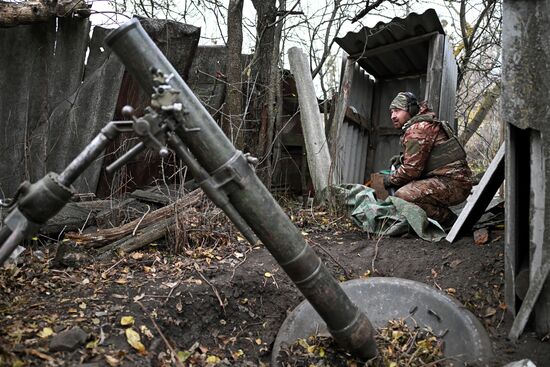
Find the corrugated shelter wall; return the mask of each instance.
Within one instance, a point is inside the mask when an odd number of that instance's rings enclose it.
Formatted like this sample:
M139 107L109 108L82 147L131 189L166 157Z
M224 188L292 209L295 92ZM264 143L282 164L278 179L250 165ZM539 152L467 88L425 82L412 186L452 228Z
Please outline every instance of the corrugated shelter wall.
M366 126L362 126L351 120L346 118L341 128L339 138L340 136L339 148L342 152L339 156L341 160L343 182L348 183L364 183L365 179L366 161L367 155L369 134ZM349 108L351 112L370 121L371 117L371 105L368 97L372 95L374 86L374 82L360 66L356 64L353 73L348 103ZM343 61L345 65L346 54Z
M112 60L107 54L98 50L104 34L94 36L87 69L84 63L89 40L90 22L85 19L59 18L43 23L0 29L0 86L0 158L0 196L5 197L13 196L20 182L24 180L36 181L49 171L61 171L65 166L111 116L114 108L113 98L118 91L122 67L117 61ZM89 170L84 178L74 184L78 191L86 191L96 187L98 168Z

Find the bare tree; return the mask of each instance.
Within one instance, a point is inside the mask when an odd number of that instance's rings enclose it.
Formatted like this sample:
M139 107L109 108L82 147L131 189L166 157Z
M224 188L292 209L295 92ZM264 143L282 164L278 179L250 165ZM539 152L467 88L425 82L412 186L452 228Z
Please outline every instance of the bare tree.
M455 45L454 53L457 58L458 67L457 90L457 117L459 128L462 132L460 136L462 143L466 145L475 134L487 117L498 113L497 103L500 93L500 60L501 0L480 0L476 1L456 0L447 0L446 4L453 19L451 25L458 37L453 38ZM494 153L498 149L499 141L490 137L484 137L479 142L493 146Z

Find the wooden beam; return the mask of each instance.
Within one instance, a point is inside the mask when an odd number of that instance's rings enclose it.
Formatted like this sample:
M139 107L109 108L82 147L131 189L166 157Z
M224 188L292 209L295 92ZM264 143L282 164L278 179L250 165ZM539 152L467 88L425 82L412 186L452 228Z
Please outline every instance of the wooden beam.
M505 146L503 143L486 171L479 184L474 188L472 193L469 197L465 206L446 238L447 241L451 243L463 232L470 229L479 219L483 214L504 180L504 166Z
M73 0L69 1L30 1L17 3L0 1L0 27L10 27L25 24L30 24L38 22L44 22L53 17L60 17L71 16L75 14L82 17L87 17L91 14L89 8L85 1L79 0Z
M307 154L307 158L309 169L316 194L320 194L330 183L330 172L331 160L324 130L324 122L319 110L319 108L308 61L306 55L297 47L292 47L288 53L290 67L295 79L299 99L301 122Z

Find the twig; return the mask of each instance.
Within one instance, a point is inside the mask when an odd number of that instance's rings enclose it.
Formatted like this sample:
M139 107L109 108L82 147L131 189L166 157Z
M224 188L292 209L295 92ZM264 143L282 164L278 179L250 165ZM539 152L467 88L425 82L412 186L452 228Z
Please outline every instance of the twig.
M104 275L106 275L114 268L120 263L126 259L124 257L118 261L108 269L102 273L102 277Z
M206 279L199 269L199 265L196 263L194 263L195 270L196 270L199 275L212 289L215 294L224 313L225 315L225 306L217 290L213 285L213 284Z
M171 352L175 359L177 367L184 367L184 366L179 359L176 352L165 336L162 332L157 324L151 315L140 301L136 301L137 304L142 308L143 312L147 314L153 325L165 343L167 347Z
M321 245L320 244L315 242L316 241L306 239L307 242L313 244L311 245L315 246L319 248L329 256L343 271L348 279L352 278L351 277L351 275L343 265L334 258L332 254Z
M91 210L88 214L88 215L84 223L80 229L79 228L79 232L81 235L83 231L92 213L92 212Z
M169 293L166 297L165 302L164 300L163 305L167 303L170 298L172 294L175 289L176 288L180 285L181 281L182 280L178 280L174 286L171 289Z
M132 233L132 236L135 236L136 232L139 227L141 223L145 217L150 211L150 209L151 209L149 205L147 205L147 210L143 215L139 221L136 225Z

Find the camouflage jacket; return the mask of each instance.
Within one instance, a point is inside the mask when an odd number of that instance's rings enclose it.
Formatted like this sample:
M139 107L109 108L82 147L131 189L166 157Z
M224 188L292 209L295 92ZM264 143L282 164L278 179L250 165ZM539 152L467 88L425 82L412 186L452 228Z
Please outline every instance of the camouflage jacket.
M407 122L403 127L404 133L401 138L401 144L403 152L401 160L401 165L388 177L389 183L394 186L400 187L414 180L418 180L438 176L444 176L470 184L472 174L470 169L466 160L457 160L439 167L430 171L426 172L425 168L433 148L445 142L450 138L441 126L441 122L435 120L433 112L423 110Z

